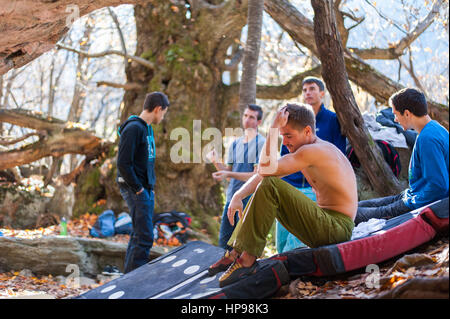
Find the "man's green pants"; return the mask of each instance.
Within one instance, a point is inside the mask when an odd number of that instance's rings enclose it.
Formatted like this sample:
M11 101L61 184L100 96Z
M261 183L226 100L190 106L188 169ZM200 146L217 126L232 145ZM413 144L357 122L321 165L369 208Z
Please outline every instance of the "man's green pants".
M239 221L228 243L239 253L246 252L257 257L262 255L266 243L266 239L275 218L291 233L308 246L312 248L346 241L350 240L354 226L353 220L346 215L332 210L321 208L313 201L286 182L276 177L265 177L260 183L244 210L243 217Z

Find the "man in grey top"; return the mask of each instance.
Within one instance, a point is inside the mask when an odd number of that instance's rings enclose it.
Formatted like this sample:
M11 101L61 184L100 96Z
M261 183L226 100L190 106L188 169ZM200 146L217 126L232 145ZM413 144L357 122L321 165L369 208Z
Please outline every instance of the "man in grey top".
M226 193L226 203L223 211L219 237L219 246L225 249L230 248L227 243L235 227L230 224L227 217L228 205L235 192L251 177L256 173L256 166L259 161L259 156L265 141L265 137L258 133L258 127L262 121L263 112L260 106L249 104L244 111L242 118L242 124L244 131L244 135L236 139L229 148L227 160L227 165L223 164L218 158L215 150L211 151L207 156L217 169L213 174L213 178L218 181L222 181L225 178L231 179ZM238 220L238 216L236 213L234 226ZM250 197L247 197L243 202L245 205Z

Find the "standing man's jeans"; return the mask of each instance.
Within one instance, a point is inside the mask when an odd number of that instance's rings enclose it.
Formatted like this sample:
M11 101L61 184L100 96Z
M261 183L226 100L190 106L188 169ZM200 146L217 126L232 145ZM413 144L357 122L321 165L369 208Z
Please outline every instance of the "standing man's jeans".
M395 217L408 212L412 210L404 204L402 198L404 193L399 193L401 194L396 195L362 201L358 202L358 208L357 213L355 219L355 225L367 221L372 218L378 219Z
M238 213L235 214L234 221L234 226L231 225L228 219L227 213L230 202L227 202L225 206L223 211L220 229L219 238L219 247L223 248L224 249L231 250L232 248L227 244L239 220ZM242 202L244 210L251 196L247 196Z
M127 273L147 263L148 263L150 250L153 244L153 222L152 224L154 205L154 191L145 189L141 194L137 195L132 191L127 188L120 187L120 191L129 208L132 221L133 230L131 234L126 253L124 268L124 273Z

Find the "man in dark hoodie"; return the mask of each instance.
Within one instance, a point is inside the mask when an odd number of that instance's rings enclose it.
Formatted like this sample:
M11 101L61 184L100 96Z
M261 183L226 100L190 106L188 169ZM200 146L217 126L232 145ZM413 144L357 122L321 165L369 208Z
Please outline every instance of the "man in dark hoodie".
M121 194L128 206L132 220L133 230L131 234L125 258L124 273L129 272L149 262L149 253L153 243L153 219L155 174L154 168L156 151L153 130L151 124L159 124L168 110L169 101L166 95L160 92L152 92L147 95L143 106L143 110L139 116L133 115L119 127L118 131L120 138L117 162L117 181Z

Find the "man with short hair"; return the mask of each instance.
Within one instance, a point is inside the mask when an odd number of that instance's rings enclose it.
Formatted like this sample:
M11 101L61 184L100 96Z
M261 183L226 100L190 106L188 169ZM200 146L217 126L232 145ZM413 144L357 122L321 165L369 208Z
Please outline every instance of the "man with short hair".
M346 146L346 137L341 132L340 124L335 113L325 108L323 102L325 95L325 86L322 80L316 77L310 76L303 79L302 84L302 96L305 103L311 105L315 115L316 125L316 135L321 139L329 142L333 144L345 154ZM291 234L282 226L276 221L276 246L279 253L299 247L306 247L296 237ZM309 184L301 172L297 172L281 178L298 189L311 199L315 201L316 197ZM288 148L282 145L280 155L290 154Z
M119 127L118 132L120 137L117 161L117 181L122 196L126 202L131 214L133 228L127 248L124 267L124 274L149 262L149 253L153 243L153 219L155 174L154 167L156 150L152 124L159 124L163 119L170 104L166 95L160 92L152 92L146 96L141 114L139 116L133 115Z
M269 134L262 152L257 174L247 181L233 197L229 205L228 218L232 217L237 210L242 216L229 242L233 250L222 257L222 264L229 264L228 270L219 278L221 288L254 273L259 268L256 260L263 252L267 236L275 218L293 234L310 247L316 247L350 240L354 225L353 220L356 213L357 203L356 179L351 165L345 155L332 144L317 137L315 133L315 114L306 106L289 104L278 112L272 124L271 128L279 131L283 138L283 144L287 146L290 152L276 161L276 154L270 152L270 141L278 137ZM302 172L317 194L317 204L292 186L279 178L297 171ZM254 193L244 211L242 199Z
M229 177L230 181L226 193L226 203L223 210L219 236L219 247L226 249L230 249L227 243L235 227L230 224L227 215L228 207L232 197L237 190L250 178L256 173L256 166L259 160L259 157L265 141L265 137L258 132L258 126L262 123L263 112L261 107L250 103L245 109L242 118L242 126L244 130L244 135L238 138L233 142L228 151L227 162L225 166L218 158L215 150L209 153L208 157L218 171L213 173L213 177L217 182ZM244 206L247 203L249 196L243 199ZM234 226L238 221L237 213L234 220Z
M397 195L377 198L359 202L357 214L355 220L356 224L366 221L372 218L383 218L394 217L429 204L438 200L449 196L449 132L437 122L430 118L426 99L424 94L418 90L411 88L406 88L397 92L390 97L389 102L395 116L395 120L406 130L413 129L419 133L412 152L409 167L409 188Z

